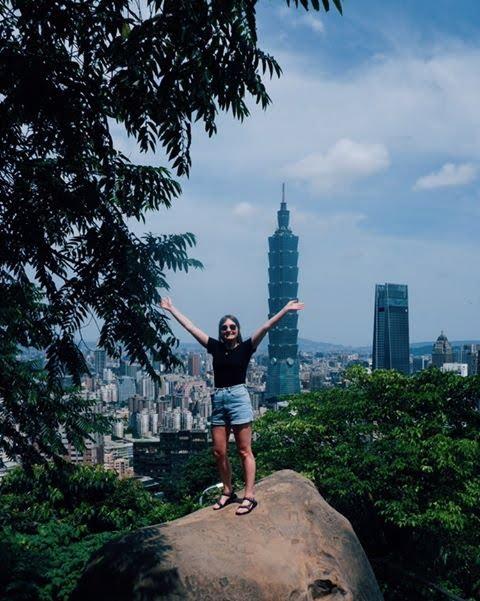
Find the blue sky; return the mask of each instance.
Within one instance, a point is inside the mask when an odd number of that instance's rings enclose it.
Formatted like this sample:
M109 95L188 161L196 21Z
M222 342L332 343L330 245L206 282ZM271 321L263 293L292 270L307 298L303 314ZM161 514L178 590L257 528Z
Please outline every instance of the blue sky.
M193 167L190 179L182 182L184 194L171 210L148 215L146 227L133 224L137 232L148 230L155 233L193 231L199 240L193 254L205 263L204 271L170 276L171 296L180 309L208 333L215 333L218 318L228 311L237 314L247 333L259 325L267 316L267 237L274 229L282 182L286 181L292 228L300 237L300 297L307 303L299 324L301 337L344 344L371 344L374 284L380 282L408 283L410 295L410 340L434 340L443 329L450 339L480 338L479 226L480 222L480 1L472 0L344 1L344 16L287 9L280 0L260 0L258 10L260 46L274 55L283 67L283 76L266 83L274 104L264 113L251 102L252 116L241 125L229 115L219 116L219 134L211 140L199 129L195 130L192 151ZM132 159L153 164L165 164L163 156L142 155L118 128L115 141ZM187 334L175 329L182 340L188 340Z

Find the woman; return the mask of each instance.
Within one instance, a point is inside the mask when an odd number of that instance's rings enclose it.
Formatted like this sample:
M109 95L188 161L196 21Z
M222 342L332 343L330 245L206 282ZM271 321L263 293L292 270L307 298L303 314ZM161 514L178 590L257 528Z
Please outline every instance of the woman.
M174 306L170 298L166 297L161 300L161 307L170 313L213 357L213 364L215 388L212 412L212 428L213 450L223 487L223 492L212 509L219 510L238 499L233 490L231 479L231 469L227 454L230 431L234 433L237 449L242 461L245 483L245 495L236 511L236 515L244 515L251 512L257 505L254 494L255 472L255 461L251 448L253 412L249 394L245 386L246 372L250 358L268 331L272 327L290 311L303 310L304 304L295 300L289 301L281 310L262 325L251 337L243 342L240 331L240 325L236 317L227 314L220 320L218 340L211 338L196 326Z

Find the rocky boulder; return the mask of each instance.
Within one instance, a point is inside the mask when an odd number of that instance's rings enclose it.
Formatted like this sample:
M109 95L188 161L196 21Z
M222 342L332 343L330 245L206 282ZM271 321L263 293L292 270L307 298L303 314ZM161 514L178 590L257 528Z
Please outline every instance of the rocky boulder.
M256 487L257 508L248 515L235 516L236 503L216 512L209 507L169 523L139 530L116 542L108 544L94 556L70 601L156 601L164 600L209 601L304 601L318 599L329 601L379 601L383 599L368 560L349 522L327 504L310 481L291 470L283 470L259 482Z

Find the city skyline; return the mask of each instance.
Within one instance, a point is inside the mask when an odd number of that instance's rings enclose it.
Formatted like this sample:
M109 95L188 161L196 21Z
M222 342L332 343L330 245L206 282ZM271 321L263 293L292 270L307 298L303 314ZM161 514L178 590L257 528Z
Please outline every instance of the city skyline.
M476 226L480 212L478 180L480 117L475 105L480 94L479 45L472 25L479 3L460 1L454 14L446 1L405 2L392 8L375 0L361 8L352 3L345 7L344 16L282 9L267 4L259 6L259 43L278 58L284 71L283 78L266 83L274 104L265 112L248 103L253 115L240 124L227 115L219 118L218 135L210 139L197 129L193 137L191 178L182 182L184 193L170 210L148 215L146 226L131 223L136 232L195 232L199 244L191 254L204 262L205 270L167 276L175 302L198 326L214 335L220 315L236 313L246 334L252 332L267 318L264 243L272 228L272 216L280 197L280 182L287 181L287 199L301 243L302 267L301 299L306 303L299 335L305 338L347 345L370 345L373 284L386 280L406 282L410 289L412 340L433 340L443 328L454 339L479 339L480 282L472 275L471 262L478 254ZM138 162L167 165L163 155L140 155L118 125L115 138L121 149ZM175 327L181 341L188 338Z

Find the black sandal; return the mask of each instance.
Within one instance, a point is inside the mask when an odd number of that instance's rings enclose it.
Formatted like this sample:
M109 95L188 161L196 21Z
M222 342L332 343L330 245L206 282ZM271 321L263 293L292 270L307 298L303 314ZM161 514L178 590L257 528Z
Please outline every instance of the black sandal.
M222 493L222 494L216 502L216 504L220 506L219 507L215 507L215 506L211 507L216 511L219 510L236 501L238 496L236 494L233 490L232 492L228 494L226 493ZM228 497L228 498L225 502L221 503L221 499L223 495L224 496Z
M235 513L237 515L242 516L240 515L245 515L251 512L258 504L258 503L254 498L248 497L244 497L241 503L246 500L250 502L250 505L248 506L240 504L240 505ZM244 509L244 512L239 510Z

